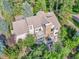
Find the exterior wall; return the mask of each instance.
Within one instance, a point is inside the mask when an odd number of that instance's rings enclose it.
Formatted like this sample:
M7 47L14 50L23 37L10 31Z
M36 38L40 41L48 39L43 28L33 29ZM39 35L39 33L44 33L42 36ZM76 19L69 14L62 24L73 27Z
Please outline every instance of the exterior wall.
M33 25L30 25L29 28L29 34L34 34L34 29Z
M25 39L27 35L27 33L26 33L16 36L16 41L17 43L19 39Z
M54 33L54 27L55 27L52 23L51 29L51 33Z
M42 42L43 42L45 37L44 36L44 32L42 26L35 28L35 33L36 37L37 41L36 39L36 44L42 44Z
M42 26L35 28L35 33L38 33L40 30L40 28L42 32L43 30Z
M58 27L54 27L53 31L50 35L51 38L53 42L57 42L58 40L58 36L60 28Z
M54 42L57 42L58 41L58 37L59 29L55 28L54 31Z
M37 40L38 39L45 37L44 36L44 32L41 31L41 32L36 33Z
M59 31L60 30L54 29L54 34L53 32L54 36L57 36Z
M35 34L38 39L44 36L44 32L42 26L35 28Z

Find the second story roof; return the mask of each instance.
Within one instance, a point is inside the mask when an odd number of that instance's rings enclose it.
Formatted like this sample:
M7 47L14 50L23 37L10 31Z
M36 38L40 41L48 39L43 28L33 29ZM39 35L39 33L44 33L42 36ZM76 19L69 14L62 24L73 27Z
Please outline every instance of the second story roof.
M39 11L36 16L26 17L26 18L28 25L33 25L35 27L39 25L46 24L44 23L52 22L54 26L55 24L55 27L60 27L60 23L59 23L57 18L54 13L55 12L50 12L46 13L43 11Z

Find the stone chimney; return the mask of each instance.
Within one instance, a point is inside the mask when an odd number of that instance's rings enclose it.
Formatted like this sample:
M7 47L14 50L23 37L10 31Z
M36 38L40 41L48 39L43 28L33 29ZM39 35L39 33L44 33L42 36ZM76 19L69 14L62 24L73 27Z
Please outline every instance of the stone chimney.
M48 23L46 24L45 25L45 37L48 37L51 33L51 31L52 23Z

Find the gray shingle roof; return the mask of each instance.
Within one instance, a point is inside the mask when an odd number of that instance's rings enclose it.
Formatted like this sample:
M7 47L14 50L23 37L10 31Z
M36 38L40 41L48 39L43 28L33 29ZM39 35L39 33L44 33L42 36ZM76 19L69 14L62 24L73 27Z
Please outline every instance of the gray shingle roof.
M22 34L27 33L27 28L28 28L25 20L18 20L20 21L13 22L13 30L16 36L17 35L18 35Z
M57 18L53 12L45 13L42 11L41 12L36 15L38 16L26 17L27 21L28 24L31 25L33 24L34 27L38 26L36 25L41 25L46 23L51 22L56 26L54 27L60 28L60 23L59 23Z

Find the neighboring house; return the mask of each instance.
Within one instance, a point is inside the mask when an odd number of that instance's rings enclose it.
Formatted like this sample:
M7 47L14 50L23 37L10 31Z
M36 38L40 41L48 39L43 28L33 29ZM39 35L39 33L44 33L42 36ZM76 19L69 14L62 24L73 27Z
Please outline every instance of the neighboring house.
M58 33L60 29L61 26L56 17L54 13L52 12L45 13L44 11L39 11L36 16L26 17L23 18L23 19L15 21L14 23L13 21L13 32L16 36L16 41L18 41L18 39L24 39L27 35L28 34L32 34L36 36L37 40L38 41L42 41L47 37L51 37L52 39L52 41L56 42L58 38Z
M79 21L79 14L75 15L73 15L73 19L77 21L78 23Z

